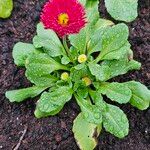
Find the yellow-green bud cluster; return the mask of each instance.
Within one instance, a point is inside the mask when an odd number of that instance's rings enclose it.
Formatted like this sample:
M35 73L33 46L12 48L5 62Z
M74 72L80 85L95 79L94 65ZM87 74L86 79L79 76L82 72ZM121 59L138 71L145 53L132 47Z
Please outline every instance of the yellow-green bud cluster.
M61 75L61 79L65 81L68 80L69 76L70 75L66 72L63 72Z
M82 80L85 84L87 86L91 85L92 83L91 79L87 77L83 77L85 78L82 78Z
M83 63L87 61L87 56L85 54L81 54L80 56L79 54L78 61L79 63Z

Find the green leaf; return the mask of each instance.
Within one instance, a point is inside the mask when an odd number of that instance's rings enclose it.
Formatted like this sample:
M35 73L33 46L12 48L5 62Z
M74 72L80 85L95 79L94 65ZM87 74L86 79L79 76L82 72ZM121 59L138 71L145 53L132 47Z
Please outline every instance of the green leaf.
M87 66L80 64L82 65L78 65L71 69L71 74L70 74L72 81L76 82L79 81L84 77L88 77L92 79L92 77L88 68L87 67Z
M98 4L97 1L99 0L79 0L79 2L83 5L84 5L85 8L91 8Z
M65 65L66 65L70 63L70 61L69 57L65 56L63 56L61 60L61 63Z
M34 86L32 87L26 88L17 90L7 91L5 95L6 95L6 96L9 100L11 102L21 102L26 99L28 98L32 98L35 97L45 90L47 87L42 87Z
M95 6L98 6L98 0L86 0L86 8L91 8Z
M77 0L84 6L85 6L87 0Z
M120 75L122 75L126 73L131 70L139 70L141 67L141 63L138 62L134 60L128 61L130 60L125 59L121 59L121 60L105 61L102 63L102 67L103 65L105 66L109 66L111 74L111 75L107 80L117 76Z
M86 5L87 9L86 10L86 14L88 23L87 24L87 28L89 31L88 30L89 33L87 35L93 32L91 31L94 31L94 28L93 28L99 19L99 15L98 6L99 1L97 0L88 0L87 4Z
M110 26L114 25L115 24L111 21L106 19L99 18L99 19L95 25L95 27L97 31L102 29L105 28L109 27Z
M48 113L40 111L40 109L36 107L36 109L34 113L35 117L39 119L45 117L52 116L56 114L57 114L62 110L63 106L58 107L55 111L53 111Z
M81 150L92 150L96 147L97 143L97 138L99 135L102 127L100 126L102 125L98 125L98 126L94 124L87 122L84 118L81 112L76 118L74 121L73 126L73 130L74 136L78 145Z
M88 23L87 24L78 34L70 35L69 38L71 45L75 47L77 50L78 52L79 50L80 54L84 54L86 50L87 44L90 38L90 36L94 30L94 26L98 20L99 19L98 6L98 1L96 1L96 4L95 2L94 7L90 7L86 8L86 12L87 20Z
M102 96L100 90L96 90L96 91L89 90L90 95L95 105L98 106L98 107L101 112L105 111L107 106L106 107L106 102L104 101Z
M79 86L76 92L77 92L78 95L81 95L79 96L86 99L88 95L88 87L86 87L82 85L83 86Z
M87 41L86 34L86 29L82 29L79 33L74 35L70 35L69 38L71 45L75 47L76 48L79 53L80 51L80 54L84 53L84 52L86 48Z
M96 79L97 79L101 81L105 81L108 80L111 75L111 72L109 66L105 65L100 65L92 62L88 64L90 72L92 72L90 73L96 77Z
M34 46L37 48L43 48L45 52L49 54L50 56L54 57L59 56L65 54L65 51L63 46L58 37L54 31L49 29L44 29L44 27L42 23L39 23L37 26L37 36L34 37L33 42Z
M74 67L74 69L79 70L85 69L86 67L87 66L83 63L81 64L79 64Z
M134 81L129 81L131 82L126 82L125 85L126 85L130 88L132 92L132 96L130 101L131 105L135 106L136 107L141 110L144 110L148 108L150 104L150 90L144 85L138 82Z
M33 83L39 86L51 86L57 79L57 78L51 75L50 75L53 71L58 70L68 70L67 67L60 64L53 59L48 55L45 53L41 53L39 54L30 55L32 56L28 57L26 67L27 68L26 73L27 78Z
M137 16L138 15L137 10L138 4L138 0L105 0L105 3L107 10L109 13L114 19L123 21L130 22L134 20Z
M44 92L41 96L41 97L38 102L37 105L36 110L39 111L35 113L35 114L37 118L44 117L45 117L45 114L48 115L48 116L57 114L63 107L67 101L68 102L71 98L72 96L72 92L73 92L71 88L66 86L63 86L58 88L53 91L49 92ZM41 117L42 112L44 116L42 116ZM40 111L41 113L39 113Z
M13 1L11 0L0 0L0 18L8 18L10 16L13 9Z
M69 77L67 81L61 80L59 80L55 83L55 87L54 87L49 90L52 91L53 91L53 88L56 88L57 90L58 87L67 86L71 88L72 88L72 81L71 83L70 79ZM51 89L52 89L52 90L51 90Z
M82 113L84 117L89 123L93 123L98 125L102 123L102 116L101 112L98 108L97 106L91 104L88 99L84 99L79 95L77 96L76 94L75 97L79 106L80 106Z
M106 31L107 29L108 31L108 27L109 29L112 24L113 26L113 22L112 22L108 20L103 19L99 19L96 24L95 26L95 30L92 34L89 42L88 43L87 47L88 55L93 54L91 53L101 51L102 43L102 39L101 41L102 36Z
M102 81L106 81L110 79L119 75L125 74L126 73L131 70L139 70L141 66L142 65L138 62L134 60L129 61L126 59L123 59L119 60L109 60L103 61L100 65L93 62L89 63L88 65L92 75L94 75L98 80Z
M124 137L127 135L128 135L129 129L129 125L128 120L126 116L122 110L118 107L111 105L107 104L107 108L108 107L106 112L103 113L103 125L106 131L107 131L119 138L123 138Z
M70 52L72 56L73 60L77 61L75 60L77 60L79 55L78 52L78 51L75 47L71 46L70 48Z
M129 102L132 95L132 93L130 89L124 84L119 83L115 82L111 82L113 83L104 83L100 84L99 89L102 94L105 95L113 101L115 101L121 104Z
M107 29L109 30L106 30L102 36L101 40L102 44L101 51L100 55L97 57L96 62L97 62L101 61L99 60L112 59L110 56L112 55L109 53L115 52L116 55L112 58L114 59L118 59L118 56L117 51L119 51L127 42L128 37L129 33L129 31L127 25L126 25L122 23L117 25L116 25L110 28ZM119 53L120 55L120 52Z
M79 80L75 82L73 87L73 91L76 92L78 89L79 88L83 87L81 88L85 87L84 88L86 87L84 82L81 80ZM81 93L81 95L82 95L82 94Z
M129 42L126 42L121 48L115 51L113 51L107 54L108 55L104 58L108 60L119 59L117 60L127 57L127 55L129 51L131 46Z
M19 66L25 66L25 62L28 56L29 56L34 53L35 49L33 45L31 44L19 42L17 43L16 43L13 49L13 56L15 64Z
M104 19L99 19L95 25L95 30L92 34L90 40L88 44L88 54L92 54L91 53L100 51L102 46L101 38L103 34L107 29L108 27L114 24L114 23L108 20Z

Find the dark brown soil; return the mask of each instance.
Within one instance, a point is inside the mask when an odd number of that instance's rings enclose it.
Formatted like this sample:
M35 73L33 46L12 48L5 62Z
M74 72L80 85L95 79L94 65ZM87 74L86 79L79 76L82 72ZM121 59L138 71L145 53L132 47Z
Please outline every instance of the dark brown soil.
M78 150L78 148L73 137L72 128L72 122L79 112L79 109L75 102L69 102L57 116L41 119L39 120L35 118L33 114L35 106L36 100L30 100L20 104L12 104L5 98L4 94L6 90L28 87L30 84L24 75L24 69L17 68L14 64L12 57L12 49L15 43L19 41L26 42L31 42L33 37L35 34L35 26L39 19L39 14L42 6L46 0L14 0L14 10L11 18L4 20L0 20L0 149L7 150L13 149L17 144L26 126L28 127L27 131L21 144L19 149L22 150ZM108 133L103 130L99 139L97 150L150 150L150 109L145 111L140 111L128 105L122 105L121 107L126 113L130 122L130 131L128 136L121 140ZM134 79L143 83L149 87L150 85L150 25L148 21L150 12L148 7L150 7L149 0L139 0L139 17L133 22L128 25L130 29L130 40L134 53L135 59L142 63L142 69L139 71L135 71L121 77L115 79L120 82ZM101 11L101 15L105 18L111 18L106 12L102 1Z

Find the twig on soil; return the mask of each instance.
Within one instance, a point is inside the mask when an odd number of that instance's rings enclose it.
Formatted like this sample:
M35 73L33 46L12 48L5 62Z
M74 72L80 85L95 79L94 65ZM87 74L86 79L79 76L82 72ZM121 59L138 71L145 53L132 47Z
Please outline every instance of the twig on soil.
M25 135L27 131L27 128L29 127L25 126L22 136L20 138L18 143L13 150L18 150Z

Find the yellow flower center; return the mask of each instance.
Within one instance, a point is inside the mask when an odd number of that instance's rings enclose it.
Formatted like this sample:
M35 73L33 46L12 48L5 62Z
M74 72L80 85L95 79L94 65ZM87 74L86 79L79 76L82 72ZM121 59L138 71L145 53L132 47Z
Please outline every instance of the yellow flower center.
M83 63L87 61L87 56L85 54L81 54L80 56L79 54L78 61L79 63Z
M62 25L63 26L67 26L69 22L69 17L67 13L61 13L58 17L58 24Z
M83 77L85 78L82 78L82 80L85 84L87 86L91 85L92 83L91 79L87 77Z
M66 72L63 72L61 75L61 79L65 81L68 80L69 76L70 75Z

